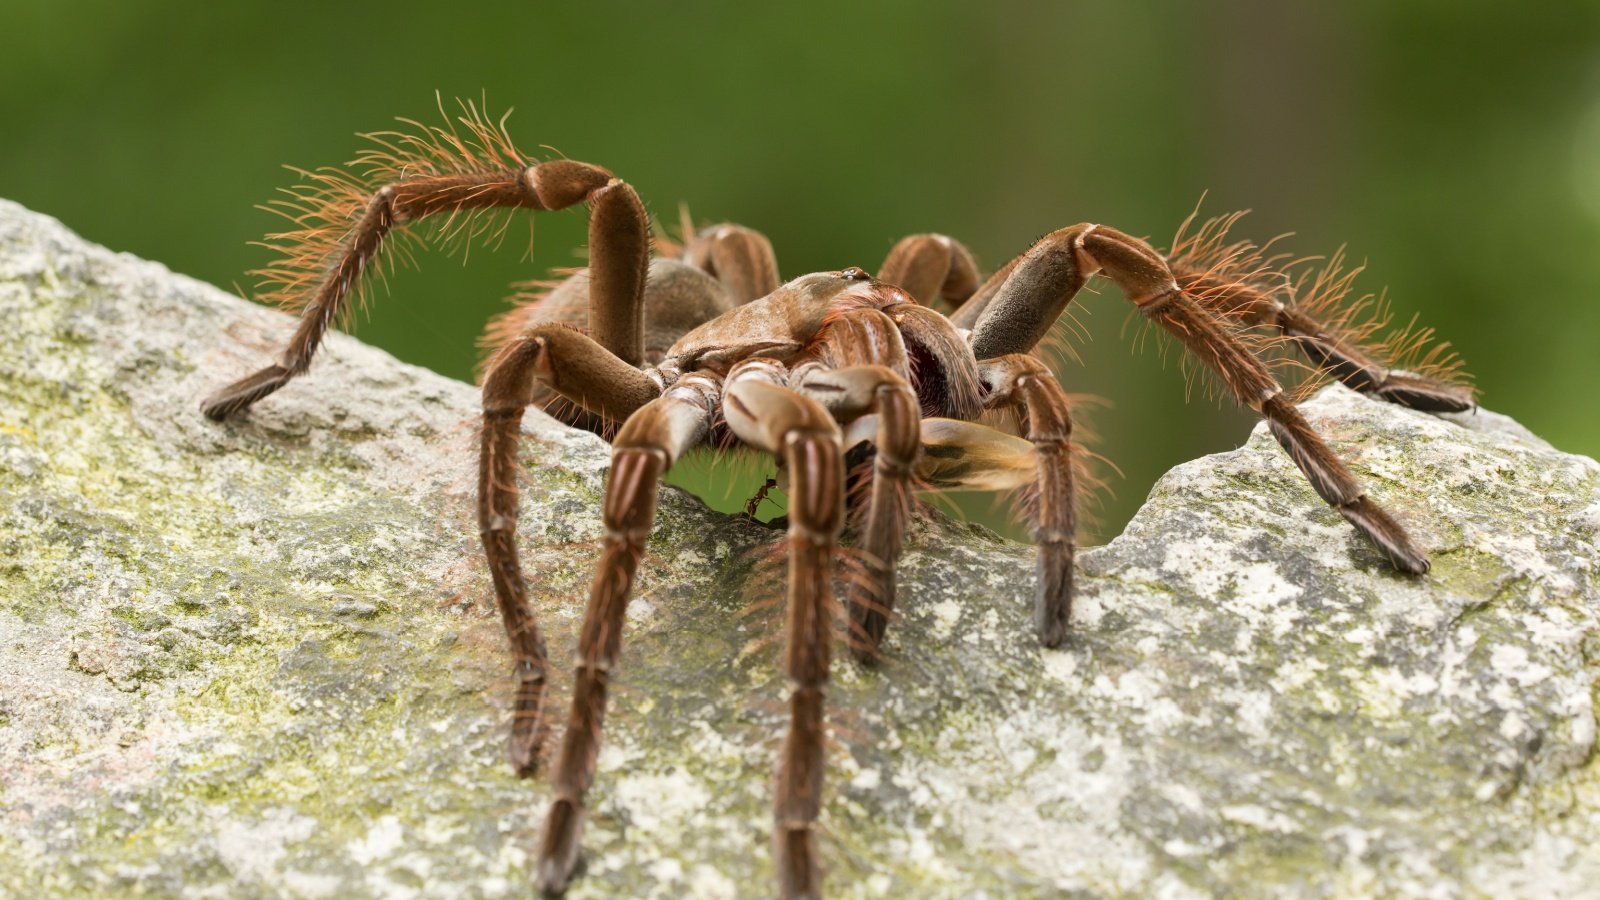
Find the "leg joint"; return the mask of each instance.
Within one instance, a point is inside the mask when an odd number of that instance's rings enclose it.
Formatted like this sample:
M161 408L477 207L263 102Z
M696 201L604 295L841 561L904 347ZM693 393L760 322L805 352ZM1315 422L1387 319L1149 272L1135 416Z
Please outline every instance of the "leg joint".
M1151 317L1158 315L1171 305L1178 297L1182 296L1182 289L1174 282L1165 289L1143 298L1132 300L1142 314Z

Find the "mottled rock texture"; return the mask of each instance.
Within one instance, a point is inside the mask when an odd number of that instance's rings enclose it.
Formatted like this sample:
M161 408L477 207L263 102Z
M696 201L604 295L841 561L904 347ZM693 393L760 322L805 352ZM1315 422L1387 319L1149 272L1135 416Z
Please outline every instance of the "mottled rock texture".
M1317 499L1268 436L1171 471L1120 539L1082 554L1075 633L1062 651L1041 651L1029 629L1032 551L967 525L932 518L913 533L901 583L903 609L878 672L837 665L824 844L830 892L840 896L1579 895L1600 886L1600 773L1595 764L1600 466L1554 450L1500 415L1417 415L1330 388L1305 410L1434 557L1429 577L1398 577ZM313 372L232 425L210 424L196 410L199 396L268 359L288 320L151 264L88 245L49 218L0 202L0 852L0 893L20 896L145 893L162 896L524 896L545 785L516 779L501 759L509 664L472 533L474 391L337 336ZM769 582L754 574L774 535L668 488L635 601L587 835L587 871L571 896L758 896L770 892L768 772L785 717ZM606 446L530 413L522 543L554 659L568 659L595 548Z

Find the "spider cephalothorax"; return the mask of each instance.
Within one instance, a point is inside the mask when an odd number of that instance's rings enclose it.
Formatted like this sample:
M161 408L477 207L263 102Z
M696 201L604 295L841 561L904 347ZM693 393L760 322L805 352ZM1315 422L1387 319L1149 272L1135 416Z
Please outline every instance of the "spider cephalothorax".
M1116 284L1142 315L1176 338L1239 402L1257 411L1321 497L1351 523L1395 569L1418 575L1428 571L1428 557L1361 487L1310 426L1257 351L1264 342L1295 347L1321 370L1381 399L1425 410L1469 409L1473 392L1455 380L1450 360L1431 354L1417 372L1399 371L1361 343L1373 329L1354 320L1361 304L1338 305L1350 288L1337 266L1296 282L1264 248L1224 237L1233 218L1207 223L1165 255L1110 227L1082 223L1050 233L985 281L962 244L941 235L914 235L896 244L874 277L856 267L780 282L772 247L759 233L731 224L701 229L653 260L649 218L633 189L603 168L567 159L531 164L469 105L462 135L453 126L374 135L378 148L355 162L360 175L321 169L287 206L299 229L275 237L286 255L265 277L303 316L281 361L222 389L203 403L216 420L244 410L306 370L321 340L390 241L419 219L443 222L446 236L484 231L483 212L590 205L590 267L495 322L484 380L478 512L482 541L515 661L510 760L523 775L535 771L550 728L545 644L526 599L517 546L516 448L527 405L611 437L613 453L603 512L606 531L579 639L572 705L554 768L552 802L538 852L538 881L547 892L563 891L577 864L581 824L631 586L651 530L660 478L689 449L708 442L739 442L774 455L786 473L789 501L786 672L792 683L791 722L778 765L774 844L781 893L795 897L821 894L814 830L822 798L825 686L829 678L836 542L848 528L862 571L841 582L852 654L864 664L876 658L895 604L895 572L915 487L1019 488L1037 551L1034 622L1043 645L1056 647L1068 632L1073 588L1074 477L1068 397L1034 350L1088 279L1098 273ZM990 409L1015 413L1017 436L974 423ZM1414 354L1424 341L1402 336L1402 349ZM954 308L947 317L926 304L937 300Z

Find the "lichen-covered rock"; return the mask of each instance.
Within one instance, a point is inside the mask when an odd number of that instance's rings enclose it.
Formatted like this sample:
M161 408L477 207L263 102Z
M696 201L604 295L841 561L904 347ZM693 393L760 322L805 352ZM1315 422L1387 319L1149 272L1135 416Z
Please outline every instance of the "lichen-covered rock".
M1082 554L1075 632L1062 651L1041 651L1029 628L1032 550L935 517L915 530L904 563L901 610L880 670L836 666L824 844L829 890L839 896L1579 895L1600 883L1600 775L1595 760L1600 465L1555 451L1499 415L1421 416L1332 388L1304 408L1434 557L1427 578L1397 576L1324 505L1260 429L1241 450L1188 463L1167 475L1120 539ZM474 391L337 336L314 371L231 425L203 420L197 398L269 357L288 320L153 265L87 245L52 220L0 202L0 879L0 892L20 896L144 893L175 896L525 896L545 784L515 779L502 758L509 669L472 525ZM638 587L586 837L587 869L572 896L749 896L770 893L769 770L786 715L769 581L755 575L774 535L668 488ZM596 544L606 446L535 413L528 416L522 547L555 660L568 659Z

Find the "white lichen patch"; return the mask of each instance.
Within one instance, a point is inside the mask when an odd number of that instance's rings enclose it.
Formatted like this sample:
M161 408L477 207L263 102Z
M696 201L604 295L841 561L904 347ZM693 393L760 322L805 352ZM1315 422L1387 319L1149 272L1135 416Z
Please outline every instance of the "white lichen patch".
M1120 538L1080 554L1072 632L1059 650L1042 650L1031 629L1033 551L934 516L913 527L884 658L868 669L835 655L821 831L829 893L838 896L1580 896L1600 877L1600 777L1594 764L1600 466L1556 451L1492 412L1441 418L1395 409L1334 387L1304 407L1371 489L1434 555L1428 577L1397 576L1320 501L1263 429L1242 448L1173 469ZM516 777L503 762L510 669L473 524L475 392L337 336L311 373L227 426L201 419L195 398L269 357L286 321L154 266L88 246L53 222L0 203L0 314L13 350L0 364L0 893L19 896L525 897L548 782ZM782 556L769 530L714 514L670 488L629 613L585 831L585 869L569 897L768 896L773 766L790 707L781 667L781 584L760 561ZM530 412L520 538L532 597L551 652L556 707L569 700L571 659L602 524L598 509L609 455L603 442Z
M1276 832L1282 834L1292 834L1301 830L1302 826L1288 815L1254 804L1236 804L1222 807L1218 812L1225 821L1246 825L1257 830Z
M397 852L404 846L404 828L396 816L390 815L379 818L366 832L363 836L348 845L346 851L353 860L364 866L368 866Z

